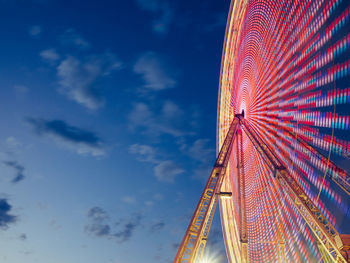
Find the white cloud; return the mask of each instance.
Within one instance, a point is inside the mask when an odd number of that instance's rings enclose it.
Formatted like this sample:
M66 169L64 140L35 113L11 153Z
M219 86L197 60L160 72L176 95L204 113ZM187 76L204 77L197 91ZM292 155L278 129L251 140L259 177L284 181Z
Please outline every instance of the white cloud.
M176 104L174 102L167 100L169 101L165 101L162 108L162 115L167 119L172 119L180 117L182 117L184 114L183 110Z
M17 140L14 136L11 136L7 138L6 141L7 146L11 148L17 148L22 146L22 143Z
M136 203L136 199L134 197L128 196L126 196L122 198L122 200L124 203L131 204L135 204Z
M129 127L133 130L137 129L141 129L145 134L150 136L155 137L165 134L170 135L174 137L179 137L184 135L183 129L184 121L184 113L179 106L174 103L170 101L165 101L160 109L160 112L152 111L150 107L144 103L139 103L135 104L133 108L128 117L129 123Z
M134 144L129 147L129 153L138 155L138 160L144 162L156 163L158 162L155 158L155 149L152 147L148 145Z
M28 31L29 35L35 37L39 36L42 32L42 27L37 25L33 26L31 26Z
M153 198L158 201L165 199L163 198L165 197L161 194L157 193L153 195Z
M88 156L89 155L95 157L101 157L106 155L106 150L102 144L96 146L92 145L89 145L83 142L73 143L64 139L58 135L52 134L48 135L54 139L58 146L60 146L63 148L67 149L80 155Z
M50 48L44 50L39 53L40 57L50 65L56 67L56 72L58 79L58 83L60 87L58 90L61 94L91 110L96 110L104 106L104 98L101 91L101 83L104 77L109 75L113 72L122 68L122 64L115 54L108 51L100 54L90 54L78 56L68 55L63 58L54 48ZM81 36L73 29L67 29L59 38L59 39L63 45L77 47L80 49L86 49L90 47L90 43Z
M129 148L129 153L138 155L138 159L139 161L151 163L155 165L153 168L155 177L160 181L165 182L172 183L177 175L185 172L171 160L160 160L156 158L156 152L154 148L148 145L133 144ZM162 200L163 196L160 194L156 194L153 196L154 200Z
M67 148L71 148L74 151L81 155L90 155L96 157L104 156L106 154L106 150L103 148L99 148L81 143L80 143L76 145L72 145L71 143L67 143L66 141L62 141L62 145L66 145ZM60 140L62 139L57 139Z
M160 34L163 34L168 32L170 24L172 23L174 16L174 12L170 5L168 1L160 0L136 0L137 3L139 7L143 10L153 13L153 14L158 17L153 21L152 26L153 31Z
M152 201L147 200L149 201L145 201L145 205L149 207L153 206L154 204L154 202Z
M181 174L185 171L178 166L172 161L168 160L160 162L157 166L154 167L154 172L156 177L159 181L171 183L174 182L175 179L177 175Z
M90 56L83 61L73 56L69 56L61 62L57 67L57 75L59 79L60 91L72 100L92 110L96 110L104 105L104 100L97 85L97 81L102 77L110 74L114 70L121 68L121 62L117 60L115 55L107 52L101 55Z
M47 49L40 52L40 57L50 64L54 63L60 59L60 56L55 49L51 48L52 49Z
M81 49L88 49L91 45L90 43L75 31L75 29L71 29L73 28L66 30L60 37L60 39L61 43L67 46L73 46L77 47Z
M145 83L144 88L150 91L158 91L167 89L172 88L176 85L176 80L166 71L169 67L162 59L153 52L147 52L140 57L134 66L134 72L142 76Z

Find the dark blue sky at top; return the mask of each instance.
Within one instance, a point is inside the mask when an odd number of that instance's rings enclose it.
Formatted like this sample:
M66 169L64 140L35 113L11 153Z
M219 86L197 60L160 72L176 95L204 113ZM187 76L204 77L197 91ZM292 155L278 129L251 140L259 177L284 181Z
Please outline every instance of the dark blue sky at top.
M96 1L23 0L0 0L0 118L2 125L0 132L0 232L0 246L4 249L0 256L0 262L88 262L128 262L170 262L174 256L215 158L217 99L221 57L229 1L171 1L163 0ZM223 251L219 220L216 216L209 248L215 253Z

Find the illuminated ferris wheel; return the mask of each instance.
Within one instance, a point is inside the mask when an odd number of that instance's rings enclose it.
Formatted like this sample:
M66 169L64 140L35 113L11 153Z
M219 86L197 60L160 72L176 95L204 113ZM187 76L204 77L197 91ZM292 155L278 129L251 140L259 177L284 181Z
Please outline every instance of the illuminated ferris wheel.
M174 262L201 262L201 256L205 247L216 205L219 204L228 262L350 262L350 220L350 130L350 0L232 0L228 18L222 60L218 106L218 118L217 135L218 157L176 256Z

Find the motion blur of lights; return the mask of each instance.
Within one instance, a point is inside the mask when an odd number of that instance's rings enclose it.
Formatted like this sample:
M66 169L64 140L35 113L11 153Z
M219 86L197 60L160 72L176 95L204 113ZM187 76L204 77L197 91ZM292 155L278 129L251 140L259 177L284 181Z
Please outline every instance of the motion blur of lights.
M340 234L350 234L349 166L350 140L349 126L350 98L350 1L342 0L237 0L232 2L227 24L225 43L222 61L218 107L218 149L220 149L235 114L245 111L245 117L253 129L278 156L298 184ZM267 166L247 136L243 132L243 144L246 185L245 189L248 241L248 256L250 262L273 262L286 260L290 262L320 262L324 259L311 230L297 211L294 202L276 182ZM230 262L238 262L241 258L239 227L238 187L236 176L237 158L233 152L223 185L224 191L232 191L233 199L221 199L220 206L227 254Z

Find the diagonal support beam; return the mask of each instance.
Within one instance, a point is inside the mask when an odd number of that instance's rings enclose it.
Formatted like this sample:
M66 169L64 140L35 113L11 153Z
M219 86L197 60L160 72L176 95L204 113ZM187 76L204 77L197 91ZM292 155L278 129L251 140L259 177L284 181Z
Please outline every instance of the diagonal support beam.
M199 261L203 253L215 211L223 180L231 151L232 151L233 143L236 137L237 131L239 124L239 119L235 117L228 131L225 139L212 171L191 220L173 263L193 263Z
M245 190L245 181L244 162L243 141L242 130L240 126L237 131L237 148L236 152L237 158L237 180L238 190L239 196L238 194L239 214L239 225L241 249L241 263L248 263L248 241L247 224L246 213Z

